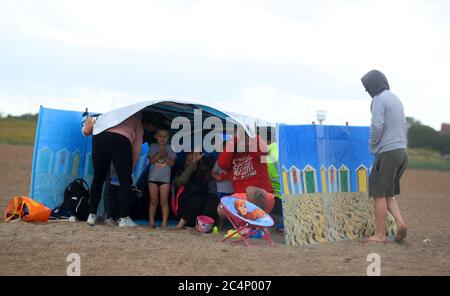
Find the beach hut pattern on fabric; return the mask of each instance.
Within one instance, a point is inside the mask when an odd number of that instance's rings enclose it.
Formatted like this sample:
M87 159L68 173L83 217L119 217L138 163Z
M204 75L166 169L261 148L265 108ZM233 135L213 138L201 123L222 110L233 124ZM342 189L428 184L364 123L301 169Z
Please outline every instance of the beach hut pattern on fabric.
M349 192L350 184L349 173L349 169L344 165L342 165L339 170L338 177L339 175L339 192Z
M281 189L282 187L281 191L284 195L288 195L292 192L290 192L289 178L289 174L287 170L284 166L282 166L281 171L281 182L282 184Z
M361 192L367 192L368 190L368 182L369 170L364 165L360 165L356 170L356 172L358 183L358 191Z
M370 132L368 127L330 126L318 126L314 125L296 126L280 125L277 132L279 139L279 163L281 170L281 182L283 198L283 213L286 243L292 245L304 245L348 239L355 239L372 234L374 230L373 207L372 202L367 193L369 168L373 160L372 156L369 152L367 145ZM395 224L391 216L388 220L387 234L392 236L395 232ZM297 172L301 175L299 180Z
M301 194L303 190L302 191L301 178L300 170L294 166L293 165L290 169L289 173L289 177L291 188L291 192L294 194Z
M286 143L280 145L281 156L279 162L281 170L281 192L285 194L297 194L339 192L367 192L369 168L374 158L367 149L367 143L360 139L368 137L370 131L368 127L328 126L317 126L313 125L299 126L284 126L280 129L292 130L299 129L292 138L281 136ZM341 133L351 135L344 140L339 141L339 147L333 140L321 139L321 141L310 141L317 138L316 128L332 130L331 134ZM337 149L337 154L329 152ZM330 136L330 131L324 133ZM307 138L302 142L301 138ZM320 149L321 145L326 147Z
M36 172L38 173L45 174L51 174L51 170L53 161L53 153L48 147L44 147L39 150L37 158Z
M316 193L317 191L317 184L316 171L311 165L307 165L302 171L303 188L303 192L306 193Z
M314 193L318 192L318 173L311 165L307 165L301 172L296 166L292 166L288 172L283 165L281 179L284 194L293 194ZM344 165L338 170L332 165L328 170L322 165L320 169L320 173L319 177L321 188L321 192L350 192L350 170ZM356 173L352 175L356 178L357 186L355 192L367 192L369 170L363 164L354 171Z
M327 182L328 188L328 192L337 192L337 175L336 171L337 172L336 168L332 165L328 168L327 173L327 178L328 184Z
M322 186L322 192L326 193L327 191L328 193L328 185L327 176L327 172L326 168L322 165L320 169L320 178Z
M77 149L73 152L72 157L71 175L73 177L79 176L78 175L80 163L80 151Z

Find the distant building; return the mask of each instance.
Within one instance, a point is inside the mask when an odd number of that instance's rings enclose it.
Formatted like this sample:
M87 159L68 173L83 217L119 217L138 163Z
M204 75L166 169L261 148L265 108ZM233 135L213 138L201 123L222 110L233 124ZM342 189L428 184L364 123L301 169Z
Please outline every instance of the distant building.
M444 123L442 123L441 128L441 134L450 134L450 124Z

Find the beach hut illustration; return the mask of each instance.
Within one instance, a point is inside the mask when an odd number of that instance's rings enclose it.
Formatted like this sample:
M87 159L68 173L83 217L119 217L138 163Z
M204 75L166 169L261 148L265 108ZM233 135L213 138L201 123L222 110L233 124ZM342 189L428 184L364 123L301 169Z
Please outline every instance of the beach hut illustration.
M69 165L70 159L70 152L66 149L62 149L58 151L57 151L55 155L55 161L54 165L55 165L53 173L57 175L66 175L68 172Z
M92 156L92 152L89 152L86 156L85 166L84 171L84 175L87 176L93 176L93 167Z
M289 171L289 177L291 188L290 186L292 194L302 194L302 191L300 179L300 171L296 166L292 166Z
M336 192L338 191L337 180L337 172L336 168L332 165L328 168L328 192Z
M78 174L80 162L80 152L77 148L72 154L72 163L71 172L71 176L77 176Z
M338 174L339 176L339 192L349 192L350 190L350 185L349 170L347 166L343 165L339 168Z
M367 192L368 176L368 170L364 165L360 165L356 170L357 177L358 191L361 192Z
M48 148L49 147L45 147L41 149L40 149L37 156L37 161L36 172L38 173L51 174L52 169L53 155L53 151Z
M317 192L317 188L316 171L311 165L308 165L303 169L302 174L303 179L304 191L306 193L315 193Z
M321 184L322 188L322 192L324 193L328 192L327 189L327 171L324 165L322 165L320 170Z
M287 170L285 166L283 164L282 169L282 180L283 194L288 195L290 194L289 183L289 175Z

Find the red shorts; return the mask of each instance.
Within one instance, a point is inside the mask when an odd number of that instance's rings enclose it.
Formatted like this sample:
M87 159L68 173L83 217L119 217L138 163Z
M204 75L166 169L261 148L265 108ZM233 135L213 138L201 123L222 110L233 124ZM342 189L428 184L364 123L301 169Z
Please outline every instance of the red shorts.
M270 213L273 209L275 202L275 195L266 191L265 200L265 205L264 210L266 213ZM230 196L245 200L248 200L247 195L246 193L235 193Z

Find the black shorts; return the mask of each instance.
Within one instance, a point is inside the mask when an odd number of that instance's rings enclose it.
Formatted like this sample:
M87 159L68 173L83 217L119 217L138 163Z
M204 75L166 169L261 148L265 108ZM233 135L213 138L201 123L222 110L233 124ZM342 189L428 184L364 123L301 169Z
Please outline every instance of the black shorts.
M158 186L160 186L166 184L171 184L169 183L157 181L149 181L147 182L152 183Z
M408 155L406 149L399 149L385 152L376 155L369 178L369 196L374 198L385 197L392 197L400 194L400 179L406 168L408 163Z

